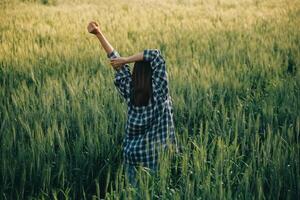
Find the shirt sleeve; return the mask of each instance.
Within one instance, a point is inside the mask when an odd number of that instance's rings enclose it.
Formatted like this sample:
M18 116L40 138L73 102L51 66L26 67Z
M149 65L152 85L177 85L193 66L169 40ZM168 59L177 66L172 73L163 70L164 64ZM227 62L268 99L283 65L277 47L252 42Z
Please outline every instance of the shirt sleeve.
M114 84L121 95L125 99L128 104L130 100L130 92L131 74L128 64L125 64L117 70L116 71L115 73ZM109 54L106 56L110 59L113 58L120 57L119 53L115 50L112 50L114 51Z
M143 52L143 57L144 61L149 61L152 69L152 86L154 99L158 100L159 101L165 101L168 95L169 90L168 87L168 76L166 70L166 64L164 59L162 55L161 54L160 50L156 49L145 49Z

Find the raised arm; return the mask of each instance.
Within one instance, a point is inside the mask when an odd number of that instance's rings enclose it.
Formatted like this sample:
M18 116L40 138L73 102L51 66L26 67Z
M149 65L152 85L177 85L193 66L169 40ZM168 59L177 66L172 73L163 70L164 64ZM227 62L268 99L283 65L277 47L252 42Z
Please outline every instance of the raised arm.
M161 101L164 102L168 97L169 90L168 83L168 74L166 70L166 63L159 49L145 49L143 52L143 57L144 61L149 61L151 65L152 70L153 93L154 97L157 101Z
M106 52L108 56L109 55L113 52L114 48L112 46L106 38L102 32L99 26L96 22L93 21L89 23L87 28L89 32L95 35L98 39L101 45Z
M144 51L128 57L122 57L111 59L111 64L115 67L125 64L138 61L142 61L142 60L150 62L152 70L152 78L153 90L154 98L158 100L159 101L165 101L168 96L169 89L168 86L168 75L166 71L166 64L164 59L161 53L158 49L145 49Z
M113 67L116 71L115 74L114 83L117 88L117 89L121 95L125 98L126 102L129 103L130 99L130 91L131 73L128 65L124 63L124 64L116 66L117 67L113 66ZM97 23L95 22L90 22L87 28L90 33L95 34L100 42L101 46L102 46L106 53L108 58L111 60L114 58L121 58L119 54L112 46L101 31Z

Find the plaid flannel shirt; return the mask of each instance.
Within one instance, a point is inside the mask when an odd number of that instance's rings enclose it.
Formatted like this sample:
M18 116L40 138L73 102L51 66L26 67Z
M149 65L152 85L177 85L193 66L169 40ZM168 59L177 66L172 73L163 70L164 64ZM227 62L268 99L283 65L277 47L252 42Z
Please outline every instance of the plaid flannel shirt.
M125 130L125 136L123 142L123 151L124 161L129 164L136 165L141 165L153 169L157 167L158 152L161 148L165 149L170 144L175 144L175 148L177 152L177 143L174 129L173 116L172 101L169 93L168 80L165 61L158 49L147 49L143 51L144 61L149 61L152 69L152 89L153 96L148 105L146 106L134 106L130 100L130 93L131 89L130 87L132 79L130 70L128 64L123 65L120 69L116 70L114 84L121 95L126 100L128 108L127 120ZM120 57L118 52L114 50L111 54L107 55L110 58Z

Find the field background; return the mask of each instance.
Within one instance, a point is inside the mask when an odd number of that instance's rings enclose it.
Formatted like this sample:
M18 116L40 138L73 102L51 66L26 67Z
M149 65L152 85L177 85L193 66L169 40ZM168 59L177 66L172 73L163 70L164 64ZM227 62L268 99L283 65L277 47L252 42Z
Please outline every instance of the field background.
M0 199L158 199L299 199L300 193L300 146L299 142L300 122L300 78L299 74L300 54L300 0L180 0L174 1L142 0L118 1L98 0L22 0L0 0L0 195ZM172 157L168 154L163 156L162 168L158 177L150 177L146 171L141 171L141 191L136 191L123 182L121 146L126 118L126 106L113 85L114 72L96 38L86 32L86 26L90 20L96 20L113 46L124 56L150 48L159 48L166 59L170 90L173 100L176 131L181 152Z

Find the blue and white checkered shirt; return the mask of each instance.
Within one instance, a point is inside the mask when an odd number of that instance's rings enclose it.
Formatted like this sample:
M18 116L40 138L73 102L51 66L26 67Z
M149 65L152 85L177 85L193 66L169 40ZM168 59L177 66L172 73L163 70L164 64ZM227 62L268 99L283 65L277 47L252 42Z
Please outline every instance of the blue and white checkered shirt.
M125 137L123 141L123 155L126 163L134 165L141 165L153 169L157 167L158 149L162 148L165 149L170 144L174 145L177 152L177 143L174 129L173 116L172 101L169 93L168 82L168 78L165 61L158 49L147 49L143 51L144 61L149 61L152 69L152 89L153 97L147 106L134 106L130 100L130 96L132 76L128 64L123 65L120 69L116 70L114 83L121 95L126 100L128 108L128 113L125 131ZM114 50L111 54L107 55L109 59L121 56Z

